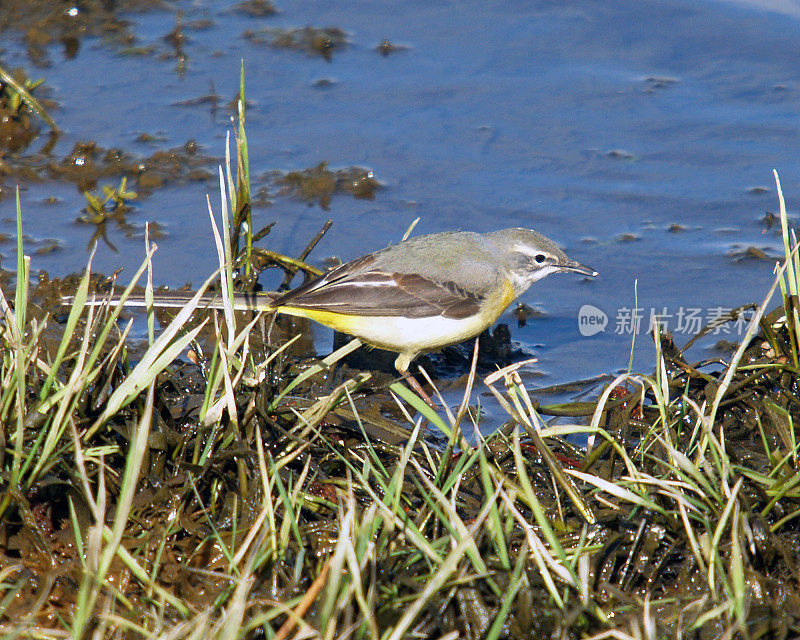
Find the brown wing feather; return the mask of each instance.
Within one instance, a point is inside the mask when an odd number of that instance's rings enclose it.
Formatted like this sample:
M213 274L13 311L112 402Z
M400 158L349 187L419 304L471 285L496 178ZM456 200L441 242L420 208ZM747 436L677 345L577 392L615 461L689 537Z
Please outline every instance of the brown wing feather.
M370 254L338 266L332 269L326 273L276 298L272 304L275 307L284 305L293 304L296 299L301 299L314 290L322 288L331 283L356 275L361 271L368 268L374 263L374 256Z
M292 306L300 308L325 310L351 315L376 316L403 316L417 318L440 316L457 319L464 318L479 312L482 298L468 292L452 282L436 282L418 274L403 274L368 269L370 255L360 260L338 267L319 279L306 284L275 300L273 306Z

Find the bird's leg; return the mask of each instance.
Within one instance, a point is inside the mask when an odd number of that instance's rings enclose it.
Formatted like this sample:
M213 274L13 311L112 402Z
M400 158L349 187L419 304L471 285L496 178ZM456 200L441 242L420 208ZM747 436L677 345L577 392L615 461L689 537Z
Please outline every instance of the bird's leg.
M406 370L401 370L400 372L402 376L412 389L425 401L427 405L433 409L437 409L438 408L437 404L433 401L417 380Z
M437 405L424 390L417 380L408 371L409 367L414 358L418 355L418 352L400 352L395 362L395 367L411 388L414 391L433 409L437 409Z

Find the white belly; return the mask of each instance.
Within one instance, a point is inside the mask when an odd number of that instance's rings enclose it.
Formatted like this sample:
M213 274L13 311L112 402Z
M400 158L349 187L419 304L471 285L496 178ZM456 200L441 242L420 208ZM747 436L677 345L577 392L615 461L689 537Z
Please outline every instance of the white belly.
M439 317L417 318L407 318L380 316L369 318L369 322L360 322L364 326L350 327L347 332L374 346L399 352L423 352L463 341L480 333L484 324L481 318L454 319Z

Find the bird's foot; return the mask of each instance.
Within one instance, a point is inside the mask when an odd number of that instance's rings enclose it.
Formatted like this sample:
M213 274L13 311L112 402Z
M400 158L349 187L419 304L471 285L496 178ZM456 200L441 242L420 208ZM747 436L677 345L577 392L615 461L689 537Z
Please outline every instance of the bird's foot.
M438 405L431 398L416 379L408 371L404 371L400 373L410 387L425 401L427 405L433 409L438 409Z

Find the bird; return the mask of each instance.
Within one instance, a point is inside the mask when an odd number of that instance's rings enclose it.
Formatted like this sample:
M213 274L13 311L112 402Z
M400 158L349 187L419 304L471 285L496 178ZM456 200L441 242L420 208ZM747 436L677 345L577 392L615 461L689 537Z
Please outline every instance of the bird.
M233 309L268 311L307 318L340 332L356 337L368 345L396 352L395 369L428 404L433 403L408 369L418 355L467 340L493 325L502 313L535 282L553 273L570 272L596 278L598 272L569 258L552 240L533 230L524 228L510 228L491 232L445 231L411 238L343 264L283 294L234 294ZM181 306L189 300L186 295L156 297L155 306ZM201 299L199 306L222 306L219 295ZM143 306L144 297L126 300L125 305Z

